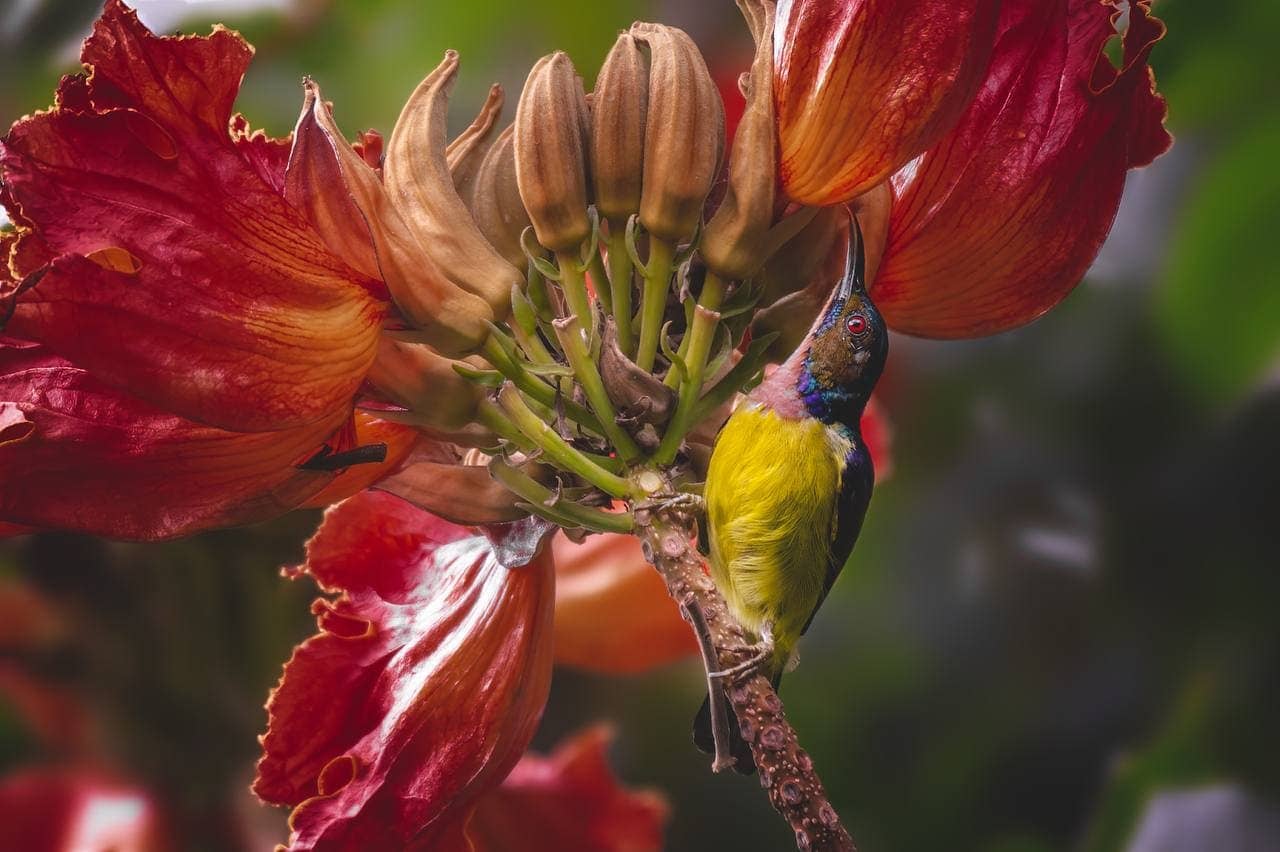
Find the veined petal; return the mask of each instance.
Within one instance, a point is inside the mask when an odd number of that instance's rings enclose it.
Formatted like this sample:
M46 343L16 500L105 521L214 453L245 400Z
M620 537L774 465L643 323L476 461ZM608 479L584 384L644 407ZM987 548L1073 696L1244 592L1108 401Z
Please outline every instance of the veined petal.
M856 197L882 181L942 137L955 122L979 85L989 60L999 0L935 0L926 4L909 0L782 0L777 4L774 89L779 135L782 189L794 200L811 205L830 205Z
M613 732L606 726L596 725L561 743L550 756L526 754L499 787L482 797L466 833L474 852L657 852L662 848L663 830L670 810L664 798L655 792L629 790L621 786L609 768L606 751Z
M929 152L894 177L895 199L885 260L871 291L891 328L928 337L957 338L992 334L1027 323L1050 309L1076 285L1094 259L1115 218L1128 169L1145 165L1169 148L1172 139L1163 127L1166 108L1146 59L1164 32L1163 24L1151 16L1149 0L1131 3L1122 67L1117 71L1102 50L1114 31L1115 3L1092 0L1005 0L990 76L956 128Z
M592 535L579 545L558 532L551 541L557 576L555 615L555 662L587 670L612 673L641 672L697 654L698 645L688 624L684 622L656 569L644 559L638 538L628 535L608 534Z
M350 402L371 362L385 305L369 294L375 284L330 252L310 222L283 198L279 148L231 123L231 108L252 50L237 34L219 27L208 37L157 38L119 0L110 0L81 54L90 76L65 80L54 109L18 120L5 138L0 154L11 214L25 241L35 239L55 258L38 283L20 294L6 333L39 341L140 399L193 420L232 430L263 431L313 424Z
M370 490L330 508L307 548L306 572L336 597L315 602L320 632L297 648L268 704L270 720L254 790L268 802L293 805L291 850L393 850L446 848L444 838L458 839L478 795L498 785L519 759L540 718L550 681L554 577L549 556L540 556L521 568L503 568L488 537L432 516L391 495Z
M334 473L300 470L295 466L316 453L350 415L334 411L327 419L277 432L235 433L193 423L119 392L78 367L38 346L0 342L0 416L23 418L0 437L0 468L4 473L4 488L0 490L0 520L8 523L78 531L125 539L161 539L270 518L295 508L333 480Z

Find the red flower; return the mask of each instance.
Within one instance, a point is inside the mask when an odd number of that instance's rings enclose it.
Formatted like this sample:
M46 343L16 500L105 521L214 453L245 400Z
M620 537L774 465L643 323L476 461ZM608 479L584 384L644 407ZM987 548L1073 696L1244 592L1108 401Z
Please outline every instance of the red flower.
M338 599L319 598L313 606L321 632L297 648L269 702L270 721L254 790L266 801L294 806L290 849L344 850L584 848L621 851L656 848L666 809L651 796L626 795L609 779L602 760L603 734L589 734L548 760L529 757L516 766L540 719L551 679L554 576L548 554L515 568L503 563L512 542L449 523L386 493L366 492L331 508L307 548L307 562L297 573L308 573ZM553 845L568 838L561 814L585 805L598 808L583 836L597 845ZM526 838L545 838L551 846L492 845L512 835L512 813L524 814L519 827ZM469 823L480 847L466 846Z
M789 196L805 204L830 205L864 193L937 141L953 124L979 84L989 59L998 0L936 0L927 4L900 0L783 0L778 4L775 41L775 96L779 132L781 181Z
M21 770L0 779L0 813L4 814L4 848L32 852L56 852L109 849L125 852L158 852L172 848L152 800L144 791L95 769L38 769Z
M333 471L296 469L314 456L351 448L353 400L374 358L387 303L359 253L335 254L303 211L289 203L290 169L302 168L305 157L290 158L290 143L252 132L230 111L252 50L238 35L219 27L207 38L156 38L117 0L110 0L81 54L89 74L64 78L53 109L18 120L0 146L5 204L18 229L0 240L7 262L0 283L0 318L8 318L0 344L0 448L8 481L0 502L0 520L13 524L70 528L125 538L159 538L271 516L311 498L333 478Z
M436 849L458 841L478 795L499 783L521 756L540 719L550 682L554 579L550 559L542 555L523 567L507 568L497 557L490 539L468 528L453 525L386 493L365 492L331 508L307 549L306 572L339 598L318 600L314 608L322 632L298 647L269 703L270 722L254 791L267 801L294 806L292 849Z
M1129 0L1122 67L1114 68L1103 51L1120 13L1119 0L1003 0L994 19L995 4L872 2L831 3L800 0L780 4L776 92L781 147L781 179L785 192L805 203L832 204L860 195L892 173L893 202L883 260L870 290L892 328L929 337L975 337L999 332L1034 320L1064 297L1083 276L1111 227L1128 169L1148 164L1172 144L1163 126L1166 109L1146 60L1165 27L1150 15L1150 0Z

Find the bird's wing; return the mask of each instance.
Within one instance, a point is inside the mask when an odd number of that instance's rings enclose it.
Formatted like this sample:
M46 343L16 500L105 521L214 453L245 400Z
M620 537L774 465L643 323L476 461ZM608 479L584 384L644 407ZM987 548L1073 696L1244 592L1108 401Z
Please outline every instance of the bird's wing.
M870 456L859 440L854 443L844 460L839 498L835 503L830 523L831 549L822 592L802 631L806 632L852 552L860 533L874 485L874 472Z

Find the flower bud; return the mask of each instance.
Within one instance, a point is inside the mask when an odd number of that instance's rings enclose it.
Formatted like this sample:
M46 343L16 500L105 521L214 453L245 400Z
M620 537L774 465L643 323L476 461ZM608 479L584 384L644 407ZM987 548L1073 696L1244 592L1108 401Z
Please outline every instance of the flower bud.
M599 72L592 101L591 157L596 206L602 216L622 223L639 210L641 199L641 184L648 96L648 71L645 59L634 38L628 33L621 33Z
M588 215L586 141L589 135L590 118L582 83L566 53L558 52L538 60L529 74L517 108L514 144L516 170L519 192L540 244L554 251L575 251L590 234L592 228Z
M423 345L399 342L383 337L380 341L377 355L367 376L368 382L389 400L410 410L415 417L415 423L445 432L461 430L473 421L476 407L483 395L483 390L454 371L453 366L456 362L437 353Z
M309 80L306 85L311 119L305 126L321 136L311 148L318 155L335 157L346 188L368 227L382 276L398 308L424 339L441 352L455 354L473 351L488 337L488 324L495 319L494 311L484 300L454 284L422 246L388 194L378 174L346 140L338 129L315 84Z
M494 140L497 121L502 111L505 99L502 87L496 83L491 86L489 94L473 122L446 147L445 152L448 167L456 190L461 199L469 205L477 172Z
M776 150L773 99L773 2L769 0L739 0L756 39L756 53L750 73L743 76L742 89L747 101L745 111L736 132L730 157L728 185L724 198L706 228L699 250L709 270L726 279L744 279L755 273L766 259L768 242L765 238L773 220L776 182Z
M531 223L521 198L517 181L514 145L514 124L504 130L486 154L477 173L472 187L471 204L472 215L485 238L512 264L518 268L527 264L520 238L524 231Z
M424 248L456 285L486 301L497 319L505 318L510 309L510 288L523 280L523 275L494 250L484 238L456 190L446 156L448 96L456 77L458 60L456 52L448 51L440 65L418 86L403 109L389 141L384 166L385 189Z
M690 37L679 29L657 24L636 23L629 32L650 48L649 96L643 159L643 185L639 219L648 232L673 243L691 237L697 228L708 193L718 173L724 142L724 107L703 58Z

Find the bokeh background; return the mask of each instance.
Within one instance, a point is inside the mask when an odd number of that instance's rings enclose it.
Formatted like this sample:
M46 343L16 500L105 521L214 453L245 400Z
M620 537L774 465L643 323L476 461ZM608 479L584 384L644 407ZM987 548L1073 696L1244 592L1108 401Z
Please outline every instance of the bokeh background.
M789 711L863 852L1115 850L1280 850L1280 235L1280 97L1273 63L1280 3L1160 0L1155 7L1171 31L1152 57L1177 141L1172 153L1130 179L1115 231L1087 280L1055 311L1026 328L983 341L938 343L896 338L881 396L894 428L894 474L878 489L859 548L803 646L803 662L784 687ZM272 523L160 545L131 545L51 533L0 543L0 778L95 755L122 784L145 790L184 849L268 849L284 836L283 814L255 805L247 793L266 696L292 646L312 631L309 584L279 579L277 566L297 561L317 515L300 512ZM449 46L461 51L464 67L453 104L462 128L494 79L507 86L509 119L526 69L541 53L565 48L589 83L617 31L639 17L679 24L695 35L716 74L732 80L750 61L749 38L730 1L447 0L139 0L136 4L157 31L203 30L216 19L240 29L259 50L238 106L256 125L284 135L298 115L301 75L317 77L345 129L390 128L406 95ZM714 777L687 737L703 683L693 662L639 677L605 678L559 669L537 747L546 748L587 721L616 720L615 763L626 782L663 789L673 805L670 850L787 850L791 839L750 778ZM45 105L99 7L93 0L0 0L0 124Z

